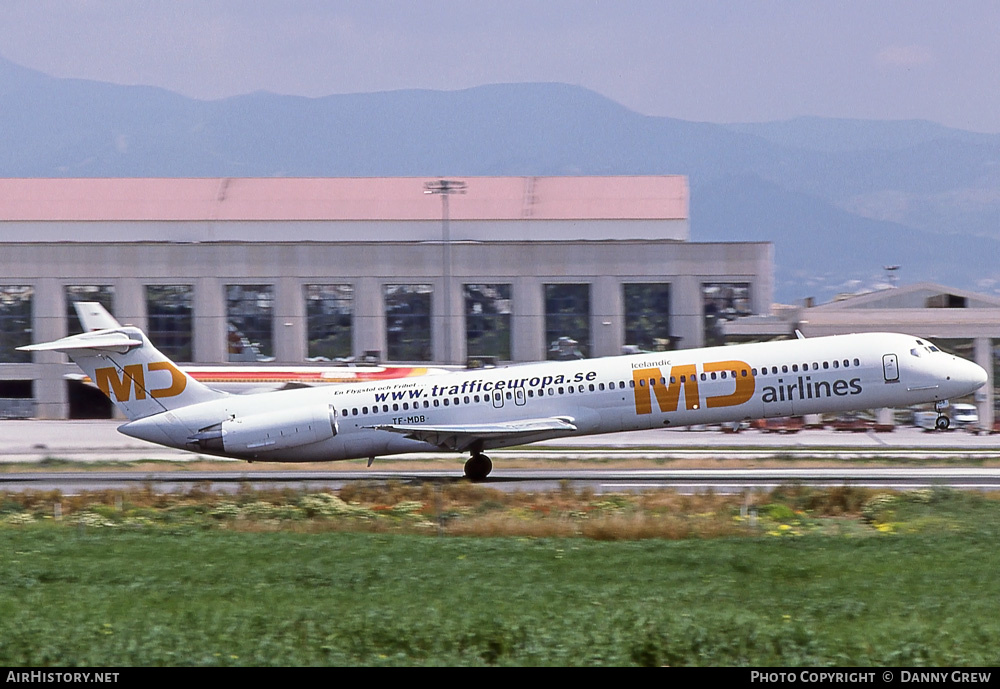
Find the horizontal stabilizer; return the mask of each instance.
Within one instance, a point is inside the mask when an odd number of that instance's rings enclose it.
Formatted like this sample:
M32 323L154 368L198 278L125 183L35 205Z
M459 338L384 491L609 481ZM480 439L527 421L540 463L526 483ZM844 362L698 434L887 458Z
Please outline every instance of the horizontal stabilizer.
M524 440L541 436L554 436L572 433L577 430L577 426L566 416L484 424L428 425L408 425L386 424L368 427L402 434L409 438L458 451L464 451L478 441L493 442L502 441L505 445L512 441Z
M111 351L123 353L134 347L143 346L143 341L132 337L124 332L112 330L105 330L75 335L49 342L28 345L17 348L22 351L48 351L75 352L83 350Z

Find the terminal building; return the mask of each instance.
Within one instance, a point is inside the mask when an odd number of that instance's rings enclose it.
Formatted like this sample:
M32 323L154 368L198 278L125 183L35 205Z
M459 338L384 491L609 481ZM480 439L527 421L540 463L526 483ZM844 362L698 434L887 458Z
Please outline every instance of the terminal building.
M516 363L571 356L608 356L632 349L659 350L722 343L724 323L740 317L771 312L773 251L770 243L692 243L687 179L681 175L638 177L553 177L305 179L0 179L0 399L13 414L55 419L87 415L83 386L70 378L79 371L62 354L17 352L19 345L56 339L82 330L71 303L99 300L122 322L145 329L155 345L179 363L248 365L248 360L304 365L367 356L386 362L463 364L474 359Z

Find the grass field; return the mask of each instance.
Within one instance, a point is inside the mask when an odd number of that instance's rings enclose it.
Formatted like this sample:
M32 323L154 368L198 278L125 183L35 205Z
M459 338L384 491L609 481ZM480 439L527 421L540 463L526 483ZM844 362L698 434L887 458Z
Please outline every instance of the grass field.
M993 665L1000 664L999 501L977 494L933 490L902 494L786 488L748 500L721 496L599 496L569 492L508 497L477 487L454 488L454 494L397 486L366 486L338 498L282 494L156 496L146 493L68 497L50 494L0 496L0 664L9 666L248 665ZM672 524L658 533L657 522Z

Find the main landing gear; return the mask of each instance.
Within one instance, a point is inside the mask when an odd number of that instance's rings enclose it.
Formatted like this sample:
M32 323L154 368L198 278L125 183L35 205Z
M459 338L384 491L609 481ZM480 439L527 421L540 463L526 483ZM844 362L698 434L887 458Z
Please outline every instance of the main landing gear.
M490 458L480 452L473 452L471 458L465 463L464 467L465 477L474 482L480 482L486 479L493 467Z

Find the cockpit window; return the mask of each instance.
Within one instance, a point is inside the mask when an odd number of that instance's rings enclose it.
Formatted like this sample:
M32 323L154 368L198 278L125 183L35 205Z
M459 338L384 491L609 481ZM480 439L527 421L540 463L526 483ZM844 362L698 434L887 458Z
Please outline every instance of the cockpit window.
M916 348L912 348L910 351L911 355L915 356L916 357L921 357L920 349Z

